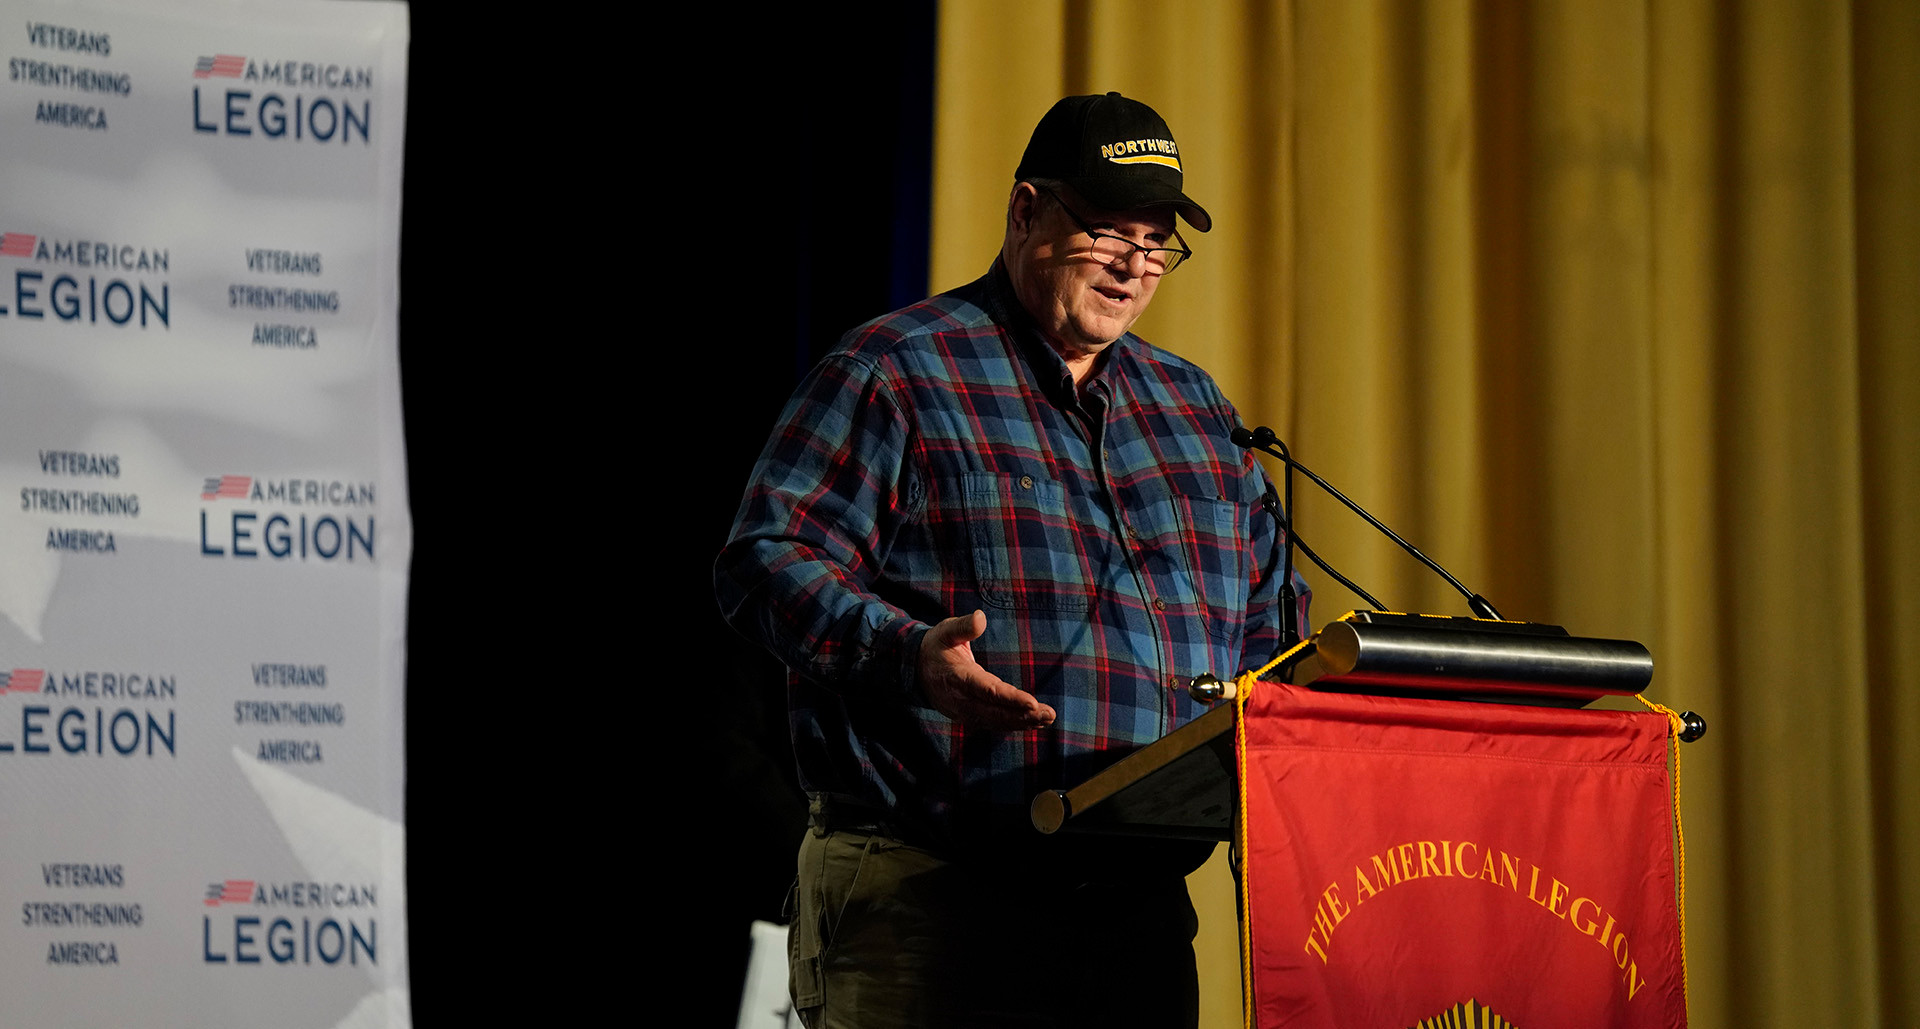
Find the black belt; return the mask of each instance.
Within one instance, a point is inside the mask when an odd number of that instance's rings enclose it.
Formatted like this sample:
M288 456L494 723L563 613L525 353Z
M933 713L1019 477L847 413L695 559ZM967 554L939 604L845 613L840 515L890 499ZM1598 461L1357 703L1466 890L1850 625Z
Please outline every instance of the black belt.
M821 838L832 832L854 832L882 836L923 849L937 850L931 835L925 829L905 823L897 812L838 795L812 792L809 796L808 823L815 835Z

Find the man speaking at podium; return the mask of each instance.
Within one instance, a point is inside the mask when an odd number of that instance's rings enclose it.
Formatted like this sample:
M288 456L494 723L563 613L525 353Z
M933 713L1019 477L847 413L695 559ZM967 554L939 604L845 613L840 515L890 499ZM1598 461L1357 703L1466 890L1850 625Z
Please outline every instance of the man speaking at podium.
M1035 127L1006 206L1003 248L983 279L855 328L797 389L762 454L715 572L718 596L730 624L767 647L790 668L791 728L812 824L802 843L791 946L794 1001L810 1026L1192 1025L1196 1022L1195 917L1183 878L1210 853L1211 843L1037 834L1026 815L1036 792L1071 786L1202 713L1184 686L1197 673L1232 674L1270 658L1279 643L1280 533L1262 507L1265 475L1228 437L1238 418L1206 372L1128 332L1167 276L1192 256L1175 219L1205 233L1212 219L1183 192L1182 154L1165 122L1145 104L1111 93L1061 99Z

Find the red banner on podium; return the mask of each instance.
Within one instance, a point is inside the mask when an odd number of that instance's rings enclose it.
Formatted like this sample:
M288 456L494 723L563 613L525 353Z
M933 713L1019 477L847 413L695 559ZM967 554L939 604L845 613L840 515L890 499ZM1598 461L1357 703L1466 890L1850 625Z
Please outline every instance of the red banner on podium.
M1684 1028L1686 1017L1674 866L1672 792L1667 766L1669 723L1662 715L1327 694L1261 682L1243 711L1241 857L1256 1026L1388 1029L1431 1025Z

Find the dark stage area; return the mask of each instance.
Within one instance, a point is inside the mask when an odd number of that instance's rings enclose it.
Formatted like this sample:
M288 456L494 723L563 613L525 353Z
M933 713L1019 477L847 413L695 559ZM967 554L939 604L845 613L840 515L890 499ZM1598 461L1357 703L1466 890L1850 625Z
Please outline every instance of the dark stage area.
M587 52L556 65L515 62L525 24L481 21L447 4L414 4L402 240L401 356L414 539L408 646L408 850L413 1006L418 1025L444 1025L501 1003L552 1013L634 993L641 980L668 980L671 994L699 999L691 1024L733 1025L752 919L779 917L804 816L786 737L783 670L723 624L712 596L710 571L759 447L785 398L809 365L852 326L925 295L931 174L934 5L875 5L867 17L701 17L675 30L582 23L564 37ZM635 961L663 947L668 962Z

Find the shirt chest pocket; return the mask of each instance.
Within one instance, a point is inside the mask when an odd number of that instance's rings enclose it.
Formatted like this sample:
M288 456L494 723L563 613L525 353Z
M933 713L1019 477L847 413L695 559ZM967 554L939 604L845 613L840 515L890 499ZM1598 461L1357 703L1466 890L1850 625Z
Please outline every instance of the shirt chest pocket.
M975 580L983 602L996 607L1020 610L1085 611L1091 607L1095 583L1066 491L1061 484L1027 475L971 473L960 476L960 491Z
M1227 643L1237 640L1242 633L1250 590L1250 569L1248 547L1247 506L1218 496L1171 493L1147 505L1149 524L1142 526L1159 560L1148 566L1168 577L1179 603L1198 614L1209 636Z
M1209 634L1226 642L1240 637L1248 605L1250 580L1247 521L1247 506L1220 498L1176 497L1190 528L1188 548L1202 602L1208 610L1207 627Z

